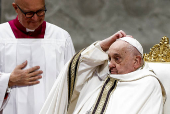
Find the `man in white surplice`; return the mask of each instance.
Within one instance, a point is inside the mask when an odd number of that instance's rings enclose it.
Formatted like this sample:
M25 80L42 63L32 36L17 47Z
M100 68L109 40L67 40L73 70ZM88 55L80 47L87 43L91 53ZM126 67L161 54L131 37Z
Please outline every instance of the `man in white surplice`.
M54 83L57 78L60 71L67 61L71 59L75 52L71 38L68 32L57 26L48 22L44 21L45 15L47 9L45 5L45 0L14 0L13 6L17 14L16 19L0 24L0 114L38 114L44 103L46 98L50 91Z
M159 114L163 114L163 106L165 99L164 87L162 85L156 77L154 73L143 60L143 49L140 43L135 39L128 36L122 31L119 31L112 36L102 41L94 43L88 47L82 52L78 53L69 63L67 63L60 73L58 78L55 83L40 113L41 114L100 114ZM109 51L106 53L107 49Z

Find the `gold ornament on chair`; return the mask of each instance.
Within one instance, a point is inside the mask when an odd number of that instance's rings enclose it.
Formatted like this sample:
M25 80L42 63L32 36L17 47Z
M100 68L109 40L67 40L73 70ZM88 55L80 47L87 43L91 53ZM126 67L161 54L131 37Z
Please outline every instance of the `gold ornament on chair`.
M165 36L163 37L162 38L159 44L154 45L150 50L149 54L146 54L145 52L144 56L144 60L150 62L170 62L170 49L169 38Z

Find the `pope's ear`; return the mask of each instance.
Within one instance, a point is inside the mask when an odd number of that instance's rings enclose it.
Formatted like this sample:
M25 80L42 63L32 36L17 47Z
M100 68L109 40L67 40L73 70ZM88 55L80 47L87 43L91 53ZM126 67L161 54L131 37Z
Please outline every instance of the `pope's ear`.
M17 4L13 2L12 5L14 9L16 12L17 14L18 12L17 8L18 10Z
M135 61L134 64L134 68L137 69L141 67L141 64L142 60L141 56L137 55L134 60Z

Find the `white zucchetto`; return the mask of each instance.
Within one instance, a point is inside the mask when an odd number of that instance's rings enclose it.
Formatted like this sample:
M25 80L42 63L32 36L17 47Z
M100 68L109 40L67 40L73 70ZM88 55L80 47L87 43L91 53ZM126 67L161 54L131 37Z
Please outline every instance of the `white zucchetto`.
M121 39L119 40L123 40L127 42L136 48L141 54L143 57L143 48L141 44L135 39L130 37L124 37L117 39L117 40Z

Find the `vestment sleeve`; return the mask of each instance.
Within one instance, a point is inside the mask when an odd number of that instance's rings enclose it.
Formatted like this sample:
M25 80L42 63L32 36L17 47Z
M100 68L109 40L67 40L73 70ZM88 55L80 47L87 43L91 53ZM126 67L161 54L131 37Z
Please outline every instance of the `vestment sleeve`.
M65 50L63 51L65 51L64 55L65 53L64 60L65 60L64 63L65 64L72 58L75 53L75 50L72 42L71 37L69 34L69 33L66 32L66 39L67 37L65 45Z
M108 54L102 50L99 44L100 43L94 43L91 45L81 53L80 63L78 71L77 79L76 83L75 90L76 91L80 92L83 86L87 80L91 77L92 77L92 76L95 71L97 67L105 63L108 59Z
M66 114L69 102L68 104L68 95L69 97L68 88L68 72L70 68L71 67L69 67L72 60L69 62L67 62L61 71L49 94L39 114L54 114L52 113L61 114ZM108 57L106 53L102 51L102 50L98 44L95 45L93 44L87 48L82 53L82 55L80 59L77 78L77 82L75 84L74 82L72 83L77 85L74 87L78 90L75 91L79 91L82 86L90 76L92 76L93 73L96 67L104 62ZM74 61L73 64L75 64Z
M8 86L8 83L10 75L9 73L1 73L0 71L0 112L2 110L5 105L7 101L7 100L8 99L4 100L6 91Z

